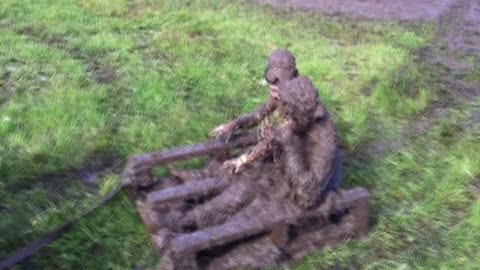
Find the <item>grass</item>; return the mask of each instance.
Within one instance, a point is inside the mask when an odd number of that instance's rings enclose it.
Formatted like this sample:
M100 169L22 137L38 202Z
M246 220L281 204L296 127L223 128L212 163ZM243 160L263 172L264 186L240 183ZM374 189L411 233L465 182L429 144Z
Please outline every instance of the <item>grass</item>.
M458 131L458 121L466 122L464 117L452 117L437 122L430 133L415 140L406 148L398 152L388 154L384 157L371 160L369 165L352 173L359 182L370 187L374 194L373 210L374 214L373 229L367 239L310 256L299 269L314 269L337 265L347 268L351 265L355 268L370 269L475 269L479 262L478 258L480 234L477 226L480 220L478 182L480 158L477 141L479 129Z
M442 86L431 83L432 69L414 60L415 50L430 45L434 28L430 25L410 27L393 24L361 23L329 19L310 13L276 10L247 2L223 3L215 1L95 1L91 0L33 1L2 0L0 4L0 193L0 258L88 208L120 181L121 164L129 155L207 140L213 127L239 114L251 111L265 101L268 93L262 79L266 58L275 47L286 47L295 53L300 71L311 79L318 88L322 99L334 116L348 153L346 186L363 185L374 193L372 233L368 238L330 249L307 258L297 269L310 269L353 266L358 268L473 269L478 265L480 213L478 189L480 161L476 128L459 128L471 109L458 108L449 119L441 119L428 134L413 140L403 149L381 156L368 156L366 148L375 141L396 136L401 128L422 115L437 97ZM20 268L69 269L131 269L136 265L153 266L157 259L134 207L123 195L77 224L73 230ZM92 169L100 172L99 189L82 185L81 172Z

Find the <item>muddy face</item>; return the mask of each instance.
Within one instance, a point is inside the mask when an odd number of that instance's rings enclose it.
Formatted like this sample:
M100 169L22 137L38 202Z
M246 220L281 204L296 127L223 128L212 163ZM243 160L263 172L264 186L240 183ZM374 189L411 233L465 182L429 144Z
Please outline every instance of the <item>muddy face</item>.
M298 77L298 78L288 81L281 85L278 92L281 105L280 109L285 122L295 133L301 132L307 129L312 122L315 116L315 110L319 104L317 91L311 83L306 77Z
M296 63L295 58L292 53L287 50L282 49L278 49L272 53L269 57L267 62L267 66L265 70L264 77L271 87L276 86L284 82L292 79L298 76L298 71L296 67Z

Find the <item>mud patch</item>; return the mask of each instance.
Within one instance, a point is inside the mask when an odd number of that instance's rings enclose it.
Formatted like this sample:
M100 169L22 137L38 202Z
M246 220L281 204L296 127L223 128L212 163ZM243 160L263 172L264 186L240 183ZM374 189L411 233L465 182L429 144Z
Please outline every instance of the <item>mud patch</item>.
M470 117L465 126L466 129L474 128L475 126L479 126L480 124L480 110L476 110L472 112Z
M118 80L120 77L118 70L112 66L105 65L98 60L95 55L84 51L79 48L73 47L69 47L70 40L70 36L57 36L43 33L41 30L34 27L27 26L27 27L21 29L17 32L35 41L41 40L39 41L49 47L63 51L76 60L80 61L88 66L86 72L89 77L96 82L100 84L111 84Z
M96 186L98 185L98 173L90 168L86 168L82 170L79 175L80 176L80 180L87 185Z
M480 57L480 2L469 0L462 0L456 2L448 12L441 18L440 25L441 35L443 35L447 43L449 49L453 51L460 51L466 54Z
M88 73L92 76L97 83L102 84L109 84L113 83L119 79L119 77L117 71L113 67L104 65L97 60L93 60L89 65L89 69Z
M97 188L100 183L102 178L110 174L121 174L121 169L125 166L124 161L118 154L114 153L94 153L86 160L89 160L86 165L78 170L76 174L75 178L80 180L84 184L90 187Z
M394 20L409 21L413 20L420 21L430 21L438 19L442 14L446 12L455 1L451 0L403 0L401 1L395 0L316 0L256 0L257 3L265 4L274 6L291 7L307 10L312 10L319 11L327 15L339 15L387 21Z

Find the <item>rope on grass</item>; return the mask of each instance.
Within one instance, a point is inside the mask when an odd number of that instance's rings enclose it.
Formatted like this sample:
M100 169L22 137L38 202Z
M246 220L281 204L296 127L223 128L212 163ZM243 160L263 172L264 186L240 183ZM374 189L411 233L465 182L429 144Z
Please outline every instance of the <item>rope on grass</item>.
M67 222L53 230L49 232L39 239L29 244L25 247L19 250L12 255L5 259L0 262L0 270L5 270L11 268L16 265L26 260L32 256L41 249L47 246L58 239L71 229L75 223L92 213L99 208L104 205L117 195L123 188L125 186L121 185L101 199L99 203L94 207L87 211L81 215Z

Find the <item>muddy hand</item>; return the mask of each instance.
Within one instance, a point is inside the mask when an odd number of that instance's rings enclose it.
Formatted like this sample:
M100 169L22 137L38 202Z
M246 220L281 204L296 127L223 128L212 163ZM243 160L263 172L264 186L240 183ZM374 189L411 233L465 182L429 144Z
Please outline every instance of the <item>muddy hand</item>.
M243 166L244 163L238 158L236 159L229 160L224 162L221 169L222 169L222 171L228 174L235 174L239 172Z
M233 133L235 129L235 124L232 122L216 127L210 134L216 138L220 138L221 137L225 139L228 142Z

